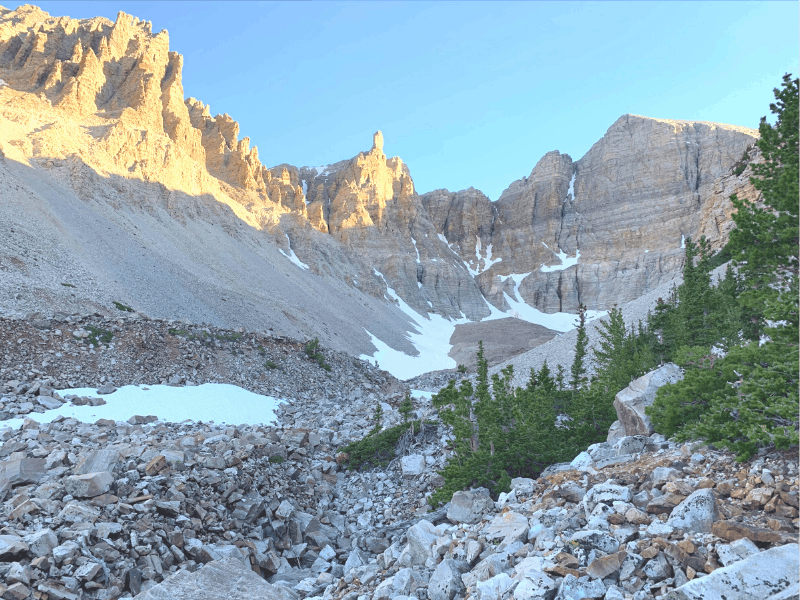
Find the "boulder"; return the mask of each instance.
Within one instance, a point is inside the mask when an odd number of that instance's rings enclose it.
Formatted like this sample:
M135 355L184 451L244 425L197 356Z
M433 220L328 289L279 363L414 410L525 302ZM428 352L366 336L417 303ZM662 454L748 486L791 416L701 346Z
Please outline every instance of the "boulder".
M240 560L233 558L210 562L201 569L193 573L186 570L179 572L160 583L135 597L140 600L230 600L234 598L238 600L295 600L300 597L296 592L281 585L271 585L248 568Z
M447 517L453 524L458 524L462 523L473 524L480 522L484 515L494 509L494 503L490 496L489 490L485 488L478 488L474 490L462 491L456 492L453 496L447 511Z
M114 481L113 475L105 470L100 472L90 473L83 475L75 475L68 477L63 480L67 493L77 498L91 498L104 494L109 491Z
M485 581L479 581L476 585L477 592L475 597L480 600L501 600L507 597L507 593L517 582L511 578L507 573L500 573Z
M422 455L415 454L406 456L401 459L401 468L404 478L415 478L424 473L426 469L426 464L425 457Z
M517 600L549 600L555 595L558 585L553 579L543 572L540 571L528 570L519 585L515 588L513 597Z
M589 580L589 578L578 578L571 574L567 574L561 582L555 600L581 600L586 598L595 599L603 598L605 594L606 589L601 580Z
M29 545L29 552L36 557L48 556L59 544L57 535L50 529L46 528L26 536L23 541Z
M667 522L669 526L689 532L700 532L711 533L714 522L719 518L716 503L716 494L710 489L706 488L695 491L673 509Z
M429 522L423 519L418 523L409 528L407 532L407 538L408 542L406 547L403 551L399 560L403 566L424 565L428 559L432 557L432 547L436 542L438 538L433 525Z
M529 529L529 523L527 517L513 511L508 511L495 517L488 526L485 531L486 538L490 540L497 539L502 539L508 543L519 540L523 542L527 541L527 536Z
M756 598L776 598L784 594L788 598L797 595L800 546L794 543L772 548L751 556L727 566L715 570L707 576L694 579L663 596L664 600L750 600Z
M465 588L461 580L461 573L465 570L463 564L453 559L444 559L437 567L433 573L428 583L428 598L431 600L452 600L458 595L462 594Z
M626 436L641 435L648 436L653 433L652 425L645 413L645 408L652 405L657 391L662 386L669 383L674 383L683 379L682 371L677 365L669 363L635 380L627 387L616 394L614 405L619 420Z

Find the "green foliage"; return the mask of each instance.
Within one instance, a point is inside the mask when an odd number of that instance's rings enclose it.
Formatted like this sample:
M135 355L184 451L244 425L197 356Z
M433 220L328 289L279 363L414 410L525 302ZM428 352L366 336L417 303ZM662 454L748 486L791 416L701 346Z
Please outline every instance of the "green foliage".
M587 381L584 360L586 353L588 338L586 331L586 306L581 303L579 306L578 315L579 322L578 323L577 338L574 361L571 370L571 385L574 391L584 386Z
M375 427L361 440L349 444L339 450L349 455L348 469L355 470L379 467L385 467L395 456L395 450L398 443L405 434L418 435L424 426L420 421L414 421L395 426L381 431L379 426Z
M277 369L279 369L279 365L273 361L271 360L267 360L265 364L265 367L272 370Z
M130 307L126 305L116 301L112 301L116 308L121 311L128 312L134 312L134 310Z
M406 393L404 400L401 403L399 407L399 411L403 419L403 422L406 423L410 420L411 415L413 411L413 403L410 394Z
M75 288L76 286L70 283L61 283L62 286L66 287Z
M319 339L315 338L312 340L307 341L304 348L306 355L317 362L319 366L327 371L331 371L331 367L326 363L323 355L320 351Z
M461 364L457 366L457 372L463 374L467 373L467 368L465 365Z
M279 455L275 455L268 458L269 462L275 464L280 464L286 461L286 460L283 456Z
M98 346L100 343L109 344L113 337L113 332L105 329L90 325L88 325L83 328L89 332L88 338L84 338L90 345Z
M487 362L480 343L478 355L478 375L475 387L466 379L457 388L454 379L432 399L437 408L442 422L451 428L453 436L452 442L453 458L441 473L446 483L432 495L430 501L433 506L448 501L454 492L474 485L488 487L494 495L507 490L511 477L535 477L550 464L571 458L567 439L556 427L557 403L564 401L564 389L559 389L546 364L538 373L532 371L527 388L511 389L513 370L509 367L493 377L490 391Z
M730 197L737 211L733 216L736 227L725 250L734 259L738 272L729 269L726 278L714 289L696 275L677 305L661 309L654 321L664 332L663 350L688 369L684 381L662 388L649 412L657 431L683 439L702 439L736 452L738 460L746 460L761 446L787 447L798 442L798 205L798 80L785 75L781 89L775 89L776 102L769 107L777 117L774 127L761 118L759 147L765 160L762 164L752 164L754 186L763 193L761 204ZM713 344L729 353L720 360L709 350ZM763 345L755 342L765 333L767 337L762 339ZM702 255L696 268L704 267ZM705 310L700 319L699 306Z

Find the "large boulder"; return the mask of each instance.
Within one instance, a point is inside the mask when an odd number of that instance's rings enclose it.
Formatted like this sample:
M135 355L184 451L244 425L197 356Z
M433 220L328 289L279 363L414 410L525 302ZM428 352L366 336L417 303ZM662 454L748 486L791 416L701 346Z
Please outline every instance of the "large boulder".
M437 566L430 579L428 585L428 597L432 600L452 600L458 595L462 594L465 588L461 580L461 574L465 569L465 565L453 559L445 559Z
M616 394L614 405L625 436L641 435L650 436L653 432L652 424L645 413L645 408L653 404L657 390L668 383L676 383L684 378L680 368L676 364L669 363L635 380L627 387Z
M750 600L754 598L796 598L799 581L798 572L800 568L800 546L794 543L776 547L750 556L726 567L717 569L705 577L694 579L663 596L664 600Z
M494 510L494 503L487 488L478 488L474 490L460 491L455 493L449 506L447 512L447 518L453 523L458 524L462 523L473 524L480 522L485 514Z
M217 561L212 561L196 572L180 571L154 587L136 596L140 600L230 600L234 597L238 600L295 600L300 597L294 591L282 586L270 584L246 567L242 561L234 558L228 558Z
M681 529L687 532L699 532L710 533L714 523L719 517L716 505L716 495L711 489L705 488L696 491L691 494L673 509L667 522L668 525L676 529Z

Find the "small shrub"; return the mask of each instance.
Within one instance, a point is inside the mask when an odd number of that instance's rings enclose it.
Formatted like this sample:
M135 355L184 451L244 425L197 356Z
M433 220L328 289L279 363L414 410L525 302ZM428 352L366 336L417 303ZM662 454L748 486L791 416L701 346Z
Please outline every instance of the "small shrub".
M320 367L327 371L331 371L331 367L325 362L324 357L319 350L319 341L317 337L312 340L309 340L305 345L305 352L308 357L316 361Z
M84 328L89 331L89 336L85 338L87 342L95 346L102 342L108 345L113 337L113 333L112 331L89 325Z
M395 456L395 449L399 441L407 432L411 431L413 436L419 434L423 427L419 421L413 421L409 423L405 423L380 431L374 427L363 439L349 444L341 449L340 454L348 456L348 469L355 470L366 468L385 467Z
M457 372L463 374L467 373L467 368L465 365L461 364L457 366Z
M282 456L278 455L274 455L274 456L269 457L269 462L275 464L280 464L286 461L286 459Z
M116 301L113 301L113 303L118 310L125 312L134 312L134 310L130 307L126 305Z
M75 288L76 286L70 283L61 283L62 286L66 287Z
M399 407L399 411L403 419L404 424L409 421L413 410L413 403L410 395L407 392L404 399L401 403Z
M265 367L272 370L277 369L279 369L279 365L273 361L269 360L265 363Z

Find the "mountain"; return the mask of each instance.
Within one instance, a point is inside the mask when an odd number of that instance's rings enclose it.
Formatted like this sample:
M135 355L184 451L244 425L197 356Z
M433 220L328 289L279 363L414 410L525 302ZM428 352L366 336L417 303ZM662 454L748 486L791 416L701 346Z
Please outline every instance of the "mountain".
M168 32L153 33L152 24L120 12L116 20L55 18L31 5L0 12L0 187L0 312L96 311L112 315L116 302L152 316L266 330L301 339L317 337L331 348L374 358L397 374L401 362L410 360L402 376L453 366L474 350L476 337L493 340L492 359L498 362L572 327L579 303L597 312L638 297L671 280L681 270L683 240L706 235L717 249L724 244L731 227L729 194L755 198L747 172L733 172L744 156L756 161L756 130L736 126L625 115L577 162L568 155L550 151L536 163L529 176L511 183L495 203L477 190L417 192L408 166L399 158L385 156L383 134L376 132L369 150L326 167L265 166L229 114L215 115L199 100L183 97L181 55L169 49ZM511 326L510 318L522 319L546 331Z

